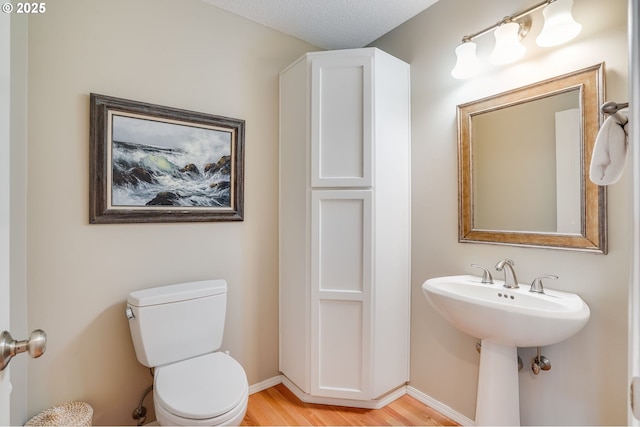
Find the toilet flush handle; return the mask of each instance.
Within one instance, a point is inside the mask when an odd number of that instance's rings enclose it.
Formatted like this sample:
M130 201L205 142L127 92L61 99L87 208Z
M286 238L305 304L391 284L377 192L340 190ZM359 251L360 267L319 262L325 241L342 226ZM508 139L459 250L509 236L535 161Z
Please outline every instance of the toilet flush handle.
M12 357L20 353L27 352L33 358L39 358L46 350L46 346L47 338L46 333L42 330L36 328L30 335L28 340L17 341L12 338L11 334L7 331L3 331L0 335L0 371L4 370L9 363Z

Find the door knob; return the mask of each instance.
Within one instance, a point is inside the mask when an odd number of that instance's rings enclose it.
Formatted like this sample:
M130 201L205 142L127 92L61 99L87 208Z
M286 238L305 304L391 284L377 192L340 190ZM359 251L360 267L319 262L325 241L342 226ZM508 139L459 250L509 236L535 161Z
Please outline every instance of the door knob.
M30 335L28 340L16 341L12 337L8 331L3 331L0 335L0 371L4 370L9 363L12 357L20 353L27 352L33 358L39 358L45 351L47 338L46 333L42 330L36 328Z

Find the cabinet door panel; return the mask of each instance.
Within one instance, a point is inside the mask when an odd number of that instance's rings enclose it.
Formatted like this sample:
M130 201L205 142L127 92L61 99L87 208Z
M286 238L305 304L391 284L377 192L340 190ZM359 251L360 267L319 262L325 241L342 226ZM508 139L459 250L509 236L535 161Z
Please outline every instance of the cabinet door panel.
M371 234L372 220L372 190L320 190L312 191L311 292L311 349L312 365L311 384L314 396L359 399L369 399L371 393L367 374L370 364L372 248Z
M328 58L321 57L313 59L311 69L312 100L311 107L312 185L316 187L337 187L354 186L367 187L371 185L371 172L372 104L371 100L372 82L372 58L368 56Z
M364 199L324 199L319 202L318 244L319 260L318 258L318 272L319 290L362 291L363 287L364 237Z
M319 304L319 325L317 392L319 394L332 397L351 397L364 391L362 366L364 333L363 328L363 301L348 301L326 300L322 299Z

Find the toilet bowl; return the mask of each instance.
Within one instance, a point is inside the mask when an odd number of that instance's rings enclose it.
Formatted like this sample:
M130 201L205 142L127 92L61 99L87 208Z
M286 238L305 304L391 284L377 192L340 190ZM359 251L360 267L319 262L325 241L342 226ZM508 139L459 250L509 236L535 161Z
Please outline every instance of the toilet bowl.
M218 425L240 425L247 411L249 389L246 375L241 365L227 353L219 351L222 342L225 319L227 285L225 280L208 280L159 287L132 292L127 299L126 313L137 359L142 365L154 368L154 405L157 421L161 425L213 426Z
M162 425L191 425L195 426L240 425L246 413L249 393L248 382L244 371L239 363L223 352L216 352L154 369L154 406L158 422Z

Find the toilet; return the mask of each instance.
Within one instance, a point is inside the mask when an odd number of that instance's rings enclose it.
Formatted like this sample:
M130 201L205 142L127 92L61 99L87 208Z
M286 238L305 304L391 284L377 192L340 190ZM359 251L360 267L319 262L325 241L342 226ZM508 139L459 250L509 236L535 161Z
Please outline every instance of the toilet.
M126 313L137 359L143 365L154 369L154 406L157 420L160 425L186 425L195 426L240 425L246 413L249 393L247 377L241 365L226 353L220 351L225 323L227 284L225 280L207 280L203 281L157 287L133 292L128 295Z

